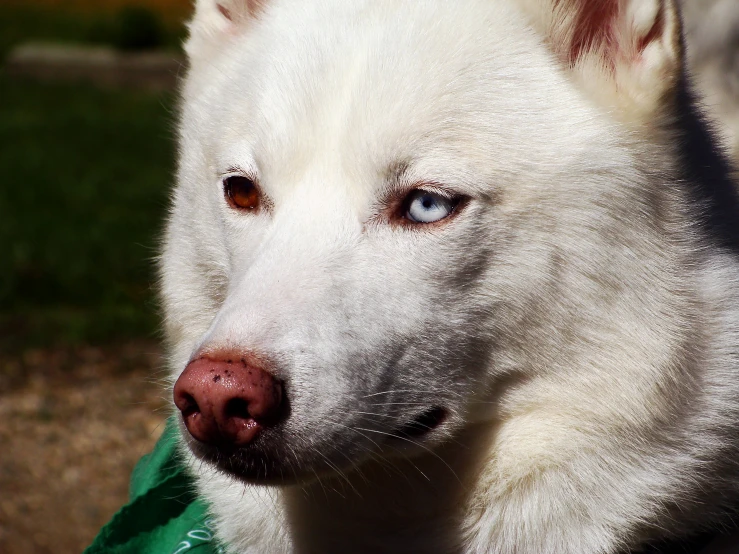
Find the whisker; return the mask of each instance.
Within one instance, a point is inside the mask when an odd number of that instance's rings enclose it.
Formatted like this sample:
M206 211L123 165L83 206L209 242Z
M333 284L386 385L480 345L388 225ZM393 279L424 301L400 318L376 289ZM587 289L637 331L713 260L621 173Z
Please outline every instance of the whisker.
M381 395L392 394L403 394L407 393L428 394L436 394L440 391L436 390L409 389L397 389L393 390L389 390L377 392L365 395L358 397L361 399L369 398ZM455 395L461 396L461 394L455 393ZM448 394L449 390L444 393Z

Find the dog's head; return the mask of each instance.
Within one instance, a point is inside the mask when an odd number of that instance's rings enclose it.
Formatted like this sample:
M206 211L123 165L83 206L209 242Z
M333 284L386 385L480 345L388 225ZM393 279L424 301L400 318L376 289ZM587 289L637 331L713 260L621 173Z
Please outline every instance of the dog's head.
M390 2L199 0L187 47L191 66L183 90L180 169L162 262L164 299L176 382L174 392L190 446L198 456L248 481L275 482L306 479L378 457L426 451L471 423L496 417L506 402L497 396L507 382L520 382L553 371L575 338L594 301L606 304L623 284L620 274L640 262L612 245L632 241L638 251L640 231L622 222L644 208L641 191L645 178L635 151L633 130L660 107L679 70L679 40L672 3L607 1L595 12L587 1L394 1Z

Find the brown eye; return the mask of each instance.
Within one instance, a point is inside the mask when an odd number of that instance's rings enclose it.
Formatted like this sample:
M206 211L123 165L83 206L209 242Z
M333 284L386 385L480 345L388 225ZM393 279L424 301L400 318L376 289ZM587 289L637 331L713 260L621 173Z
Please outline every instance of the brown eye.
M224 179L223 183L225 196L231 206L238 209L253 211L258 210L260 203L260 195L259 190L255 183L249 178L242 176L232 176Z

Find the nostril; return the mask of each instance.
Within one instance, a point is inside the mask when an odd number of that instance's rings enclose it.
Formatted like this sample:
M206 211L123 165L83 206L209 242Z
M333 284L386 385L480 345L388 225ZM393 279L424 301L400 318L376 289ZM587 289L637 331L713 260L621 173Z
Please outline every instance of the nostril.
M200 412L200 408L197 403L193 396L187 393L184 393L180 395L176 404L185 419Z
M249 419L251 416L248 409L249 404L244 398L231 398L226 404L224 411L225 416L228 418Z
M184 424L191 436L201 442L217 446L242 446L255 440L263 428L275 425L282 410L282 384L270 373L255 363L235 363L230 355L221 358L201 357L189 363L176 382L173 391L175 404L181 413Z

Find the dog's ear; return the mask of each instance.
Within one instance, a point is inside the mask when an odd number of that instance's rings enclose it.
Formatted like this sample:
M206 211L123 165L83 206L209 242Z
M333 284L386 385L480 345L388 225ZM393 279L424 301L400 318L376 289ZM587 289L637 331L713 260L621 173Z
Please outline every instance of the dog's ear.
M189 25L189 37L185 45L185 49L191 60L200 56L204 50L209 50L219 45L248 25L253 19L258 18L269 0L196 0L195 13Z
M523 4L561 62L580 84L607 102L628 109L633 115L648 116L668 102L679 81L683 65L683 52L680 14L675 0L523 0Z

